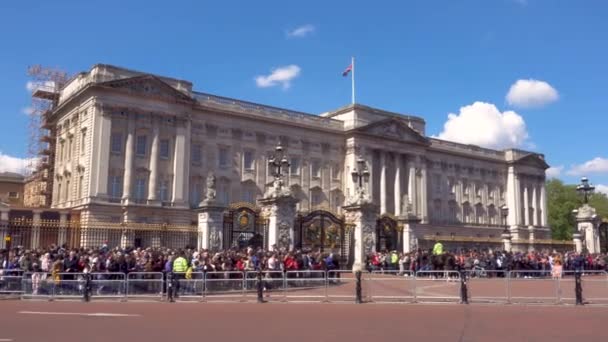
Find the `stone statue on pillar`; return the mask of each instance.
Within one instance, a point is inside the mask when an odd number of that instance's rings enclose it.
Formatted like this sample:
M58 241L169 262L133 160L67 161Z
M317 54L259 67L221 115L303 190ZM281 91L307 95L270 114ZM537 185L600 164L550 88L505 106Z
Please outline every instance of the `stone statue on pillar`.
M225 207L216 201L216 176L211 172L207 175L206 186L206 196L204 200L200 202L198 210L198 238L197 249L208 249L212 251L216 251L221 249L223 244L223 219Z

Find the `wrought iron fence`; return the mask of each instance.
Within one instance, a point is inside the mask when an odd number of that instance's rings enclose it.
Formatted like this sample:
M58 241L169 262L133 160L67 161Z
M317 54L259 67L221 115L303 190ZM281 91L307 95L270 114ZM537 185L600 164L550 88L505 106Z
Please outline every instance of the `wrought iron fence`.
M44 248L53 245L72 247L98 247L102 245L128 247L160 247L177 248L196 247L198 235L196 226L185 225L151 224L129 223L96 222L81 226L78 222L64 222L56 220L42 220L36 221L29 219L17 219L0 226L0 248L8 248L20 246L27 249Z

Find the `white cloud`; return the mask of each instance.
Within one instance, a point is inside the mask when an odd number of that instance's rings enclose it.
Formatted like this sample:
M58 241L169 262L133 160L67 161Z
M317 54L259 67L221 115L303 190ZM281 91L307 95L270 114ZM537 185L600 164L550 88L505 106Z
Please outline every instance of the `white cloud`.
M15 157L5 154L0 151L0 172L14 172L22 174L26 173L29 162L28 158L21 158Z
M33 92L34 90L42 88L50 90L54 90L56 84L52 81L28 81L26 84L26 88L29 92Z
M490 148L500 149L505 148L519 147L526 143L528 136L526 125L523 118L520 115L513 111L500 112L494 104L482 102L476 102L471 105L461 107L459 114L450 113L442 131L438 138L468 144L472 144Z
M289 65L287 66L279 67L272 70L270 74L265 76L261 75L256 77L255 79L257 86L261 88L272 87L278 85L282 85L283 89L288 89L291 85L291 81L299 75L301 70L299 66L295 65Z
M520 79L511 86L507 95L506 94L506 99L509 104L516 107L526 108L541 107L550 103L557 101L559 97L558 91L545 81L530 79L526 80Z
M568 175L581 176L588 175L586 174L608 173L608 159L599 157L593 159L582 164L577 165L573 165L568 172Z
M596 192L602 193L608 195L608 185L605 185L599 184L595 186L596 188Z
M287 37L290 38L302 38L307 36L315 31L315 27L311 24L307 24L286 32Z
M563 172L564 166L562 165L559 166L551 167L546 170L545 173L548 179L549 178L558 178L561 174L562 170Z

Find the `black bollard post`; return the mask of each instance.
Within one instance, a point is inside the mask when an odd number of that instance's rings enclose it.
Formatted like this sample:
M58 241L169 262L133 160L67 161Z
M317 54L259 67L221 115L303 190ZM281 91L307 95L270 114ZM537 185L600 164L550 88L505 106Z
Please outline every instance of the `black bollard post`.
M257 302L260 303L264 303L263 294L263 285L262 274L261 270L258 270L256 277L257 277Z
M89 272L83 274L84 279L83 294L83 298L84 302L90 302L91 296L91 276Z
M582 284L581 273L578 269L575 273L575 289L576 305L583 305Z
M169 302L173 303L174 302L175 302L173 290L174 289L173 272L168 272L167 275L167 294Z
M467 284L466 273L464 270L460 270L460 278L461 282L460 293L461 304L469 304L468 299L468 291Z
M362 272L359 270L355 272L356 282L356 304L360 304L363 302L362 299L362 293L361 280Z

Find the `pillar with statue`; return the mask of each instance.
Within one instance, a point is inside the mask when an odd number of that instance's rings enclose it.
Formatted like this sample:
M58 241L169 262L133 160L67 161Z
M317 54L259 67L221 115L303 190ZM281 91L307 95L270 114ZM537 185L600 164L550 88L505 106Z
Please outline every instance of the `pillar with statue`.
M354 256L353 271L360 271L365 269L367 256L371 253L375 252L376 244L376 224L378 212L378 206L374 204L366 190L366 184L369 180L370 174L367 166L365 160L359 158L357 161L357 167L351 173L355 187L354 195L349 199L343 209L344 211L346 224L350 225L354 227Z
M284 183L283 178L290 165L282 147L279 143L275 149L275 154L271 156L268 162L268 166L274 176L274 180L272 185L265 193L263 198L258 201L261 207L262 216L268 220L268 227L267 246L268 250L280 249L289 250L294 250L294 226L296 214L296 205L298 201L295 197L290 189Z
M198 228L197 249L207 249L213 251L217 251L223 248L223 227L224 211L227 209L217 201L216 178L214 174L210 172L207 177L206 184L206 195L204 200L200 202L198 209Z
M581 207L574 211L576 222L576 229L573 238L577 252L581 252L584 250L590 254L600 253L600 242L599 225L601 221L597 214L595 209L589 205L589 196L594 193L595 187L591 185L586 177L582 177L581 184L577 185L577 190L583 197L583 203Z

